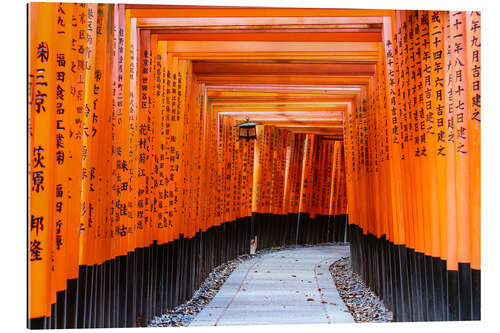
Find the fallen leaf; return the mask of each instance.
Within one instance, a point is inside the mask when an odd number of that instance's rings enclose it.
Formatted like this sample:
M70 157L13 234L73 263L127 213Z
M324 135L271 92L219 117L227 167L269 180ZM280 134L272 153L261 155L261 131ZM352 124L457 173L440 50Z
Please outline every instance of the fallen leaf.
M327 302L325 301L320 302L323 304L327 304Z
M331 302L330 303L330 304L336 306L338 304Z
M296 275L291 275L292 277L296 277Z
M314 301L314 299L310 298L309 298L305 301Z

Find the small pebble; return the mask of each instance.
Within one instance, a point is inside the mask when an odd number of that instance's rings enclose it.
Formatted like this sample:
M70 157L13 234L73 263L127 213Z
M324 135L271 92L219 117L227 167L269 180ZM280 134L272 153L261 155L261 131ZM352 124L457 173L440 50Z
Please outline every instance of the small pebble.
M230 275L239 265L245 261L268 254L280 251L287 248L321 246L322 244L316 245L305 245L277 247L258 251L257 253L252 255L244 254L215 268L207 277L198 290L194 292L192 298L185 303L178 306L157 317L154 317L149 326L152 327L171 327L188 326L198 314L215 296ZM386 310L382 313L375 311L373 318L377 320L369 320L365 318L355 319L357 321L392 321L392 312ZM356 297L359 287L349 291L353 302ZM335 245L348 245L344 243L335 243ZM370 302L369 310L374 311ZM338 285L337 286L342 297L343 297ZM391 320L384 320L390 316ZM260 268L260 265L256 265L255 268ZM308 301L314 301L311 297ZM346 306L348 302L344 299ZM332 271L332 265L329 270ZM363 303L360 308L363 308ZM312 281L307 282L312 283Z
M217 267L210 273L197 291L195 291L191 299L185 303L180 305L175 308L170 310L158 317L154 317L149 326L152 327L169 327L188 326L196 316L215 296L232 272L243 262L253 258L260 257L264 255L272 253L295 246L290 246L278 247L261 250L252 255L244 254ZM256 268L261 267L256 264ZM306 247L300 245L297 247Z
M344 257L332 264L329 269L334 279L338 291L341 297L348 309L343 311L351 313L356 322L393 322L392 312L386 308L378 296L366 286L360 277L352 271L349 257Z

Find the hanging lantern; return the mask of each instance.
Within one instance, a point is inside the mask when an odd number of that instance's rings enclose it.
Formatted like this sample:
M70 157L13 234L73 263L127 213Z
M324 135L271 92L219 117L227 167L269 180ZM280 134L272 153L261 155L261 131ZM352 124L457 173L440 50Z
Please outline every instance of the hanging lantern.
M234 126L239 128L238 129L239 135L239 139L245 138L247 141L251 139L256 139L256 125L260 125L260 123L254 122L249 121L248 117L245 122Z

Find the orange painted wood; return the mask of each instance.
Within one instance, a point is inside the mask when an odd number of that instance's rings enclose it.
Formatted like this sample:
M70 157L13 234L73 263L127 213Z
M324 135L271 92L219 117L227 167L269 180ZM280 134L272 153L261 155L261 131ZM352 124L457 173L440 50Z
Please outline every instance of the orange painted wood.
M224 9L211 7L187 8L170 8L166 8L144 9L131 9L131 16L136 17L160 18L167 17L260 17L326 17L330 16L337 17L365 17L392 16L394 11L390 10L349 9L309 8L284 8L252 7L254 8L229 7Z
M445 159L446 185L446 220L442 221L446 229L446 236L442 237L440 246L444 248L443 244L447 244L446 256L447 264L449 270L454 270L458 269L456 258L457 253L456 234L456 196L455 198L456 185L454 181L455 177L455 161L454 157L455 145L453 137L453 130L449 125L449 120L453 120L453 106L450 114L450 102L453 102L453 97L446 95L452 84L450 77L442 72L435 79L443 78L443 86L439 83L435 84L436 90L435 101L437 106L441 98L438 91L442 91L444 102L444 107L442 115L438 111L438 130L443 130L445 134L445 143L441 142L442 145L438 145L438 157ZM440 46L438 43L437 48L433 49L431 43L431 52L443 51L442 64L442 68L447 67L451 59L448 50L451 46L449 19L449 12L441 12L442 19L440 25L442 33L441 36L442 42ZM443 151L439 154L440 147L444 147ZM437 65L438 58L432 61ZM443 122L441 127L440 118ZM443 152L446 156L442 157ZM452 97L451 101L448 97Z
M470 200L469 204L470 208L471 256L471 269L481 270L481 228L480 224L481 218L481 149L480 145L481 139L481 65L481 19L480 12L465 12L465 23L466 29L465 34L466 38L465 42L467 46L466 51L466 60L467 68L466 72L467 92L467 107L470 111L469 126L469 133L468 137L470 160Z
M71 52L71 37L70 25L71 17L73 13L73 5L69 4L60 4L54 7L55 12L57 10L58 22L64 21L56 25L55 29L59 32L55 37L54 52L57 56L52 58L56 72L56 105L56 127L54 144L56 151L56 162L54 165L55 172L54 213L54 228L52 245L54 249L55 281L55 292L66 290L66 281L68 277L67 258L68 252L66 248L69 221L68 220L70 204L68 194L69 187L70 169L65 166L69 164L70 148L67 142L69 138L69 127L72 120L71 113L72 107L70 92L71 81L65 76L70 72L66 69L69 67ZM63 61L56 61L62 57ZM66 58L68 61L68 66L66 66ZM68 22L67 26L64 22Z
M71 50L66 61L66 66L71 69L75 70L68 70L65 77L71 85L67 96L69 104L67 111L70 116L71 121L67 123L69 131L66 143L69 147L68 152L68 167L71 171L71 175L68 179L67 196L68 194L68 208L66 244L67 254L66 266L68 270L68 279L74 279L78 277L79 250L81 202L80 200L81 190L82 166L82 135L84 88L84 54L86 38L85 29L86 24L87 4L73 4L73 12L71 15ZM73 38L75 42L73 45Z
M150 153L151 149L151 120L150 103L151 97L148 90L153 87L150 82L152 81L151 68L151 41L149 31L141 31L140 36L140 49L144 51L139 53L139 57L138 104L139 105L138 112L138 163L137 214L137 225L138 229L143 228L143 238L140 247L145 247L151 245L151 217L149 208L151 198L150 194L151 182L150 174L152 158Z
M29 185L31 202L29 216L29 287L28 291L29 299L28 312L29 318L35 318L50 316L50 262L52 245L51 240L52 208L50 196L50 190L53 185L50 169L53 168L55 154L51 152L52 148L50 141L54 133L53 125L55 116L50 110L54 110L55 102L55 97L52 89L55 82L55 77L53 68L54 64L48 52L53 47L53 25L48 24L35 30L30 30L30 56L34 61L30 62L34 97L30 110L30 117L33 134L31 138L32 151L30 153L31 165ZM49 20L53 19L56 13L52 4L30 4L29 15L34 19L45 17Z
M412 118L413 122L412 128L413 132L413 149L412 156L414 156L415 172L419 177L418 181L414 183L416 195L417 216L415 221L417 236L415 250L421 253L426 253L425 248L426 239L424 231L426 222L431 220L431 216L437 216L436 210L431 207L437 206L435 197L426 194L427 189L431 186L429 183L429 173L427 167L427 163L428 153L426 148L425 131L424 100L423 77L421 68L422 62L422 43L421 16L422 12L418 11L414 11L412 17L412 26L411 26L413 38L413 54L412 58L413 62L411 77L412 78L413 106Z
M281 50L279 51L255 52L227 52L221 53L213 51L209 52L177 52L174 54L181 59L190 60L212 60L223 61L228 60L249 61L247 60L272 61L282 60L285 59L289 61L303 61L326 62L338 63L339 62L350 62L354 61L362 63L370 63L376 60L377 56L377 51L358 51L354 52L340 51L326 51L322 52L318 51L314 52L304 51L289 51Z
M377 42L263 42L241 41L169 41L168 46L168 52L180 53L207 52L227 53L234 52L242 53L243 52L300 52L306 50L310 52L376 52L377 48Z
M407 156L407 125L406 121L407 115L406 104L407 100L406 83L406 51L405 53L406 46L402 45L407 42L403 40L403 33L406 34L403 30L404 25L406 28L405 13L401 12L396 12L396 24L397 28L395 48L395 54L396 58L395 65L396 79L398 92L396 98L398 109L398 119L397 126L399 126L398 147L399 154L398 155L400 169L399 182L399 193L401 194L398 199L401 206L401 223L400 227L404 230L403 243L412 249L413 246L412 241L413 233L411 229L411 221L412 217L409 205L409 197L408 193L409 189L407 166L406 160Z
M96 198L93 192L93 185L90 181L91 173L95 173L97 153L91 146L94 141L92 126L93 115L95 114L94 106L90 102L93 98L93 88L95 67L96 37L97 4L88 6L88 12L86 28L87 32L85 61L87 65L84 72L85 86L84 94L85 98L83 106L82 150L82 188L80 220L80 248L79 265L92 265L94 258L94 250L95 236L93 223L96 216L92 216L95 212Z
M361 74L366 75L373 74L375 69L374 64L305 64L301 63L297 64L269 63L250 63L228 62L193 62L193 70L199 74L246 74L251 73L255 75L260 74L270 75L271 74L300 74L341 75Z
M253 212L278 214L307 213L311 216L349 214L349 221L368 233L447 261L448 269L456 270L459 263L470 263L473 269L480 269L480 17L477 12L460 12L254 8L140 7L125 5L30 4L28 81L29 131L29 202L28 309L30 318L50 316L57 292L66 289L66 280L78 277L78 265L95 265L158 241L159 245L248 215ZM248 142L238 140L234 125L247 117L264 124L258 126L258 140Z
M110 127L107 122L110 111L106 106L107 94L106 86L108 53L107 50L109 41L107 32L108 22L108 6L99 4L95 13L96 17L96 55L93 86L93 102L91 127L90 125L86 131L84 127L84 136L87 133L95 139L91 144L90 149L95 151L96 157L95 169L90 171L89 179L89 183L92 188L95 200L92 213L89 217L93 222L95 243L94 248L94 264L101 264L106 260L105 243L106 214L105 213L107 201L105 197L106 190L105 185L106 171L110 169L110 164L107 158L107 149L110 145L110 132L105 129Z
M457 259L458 263L470 263L471 259L470 210L469 202L471 201L470 195L470 156L469 133L469 120L472 116L470 108L467 108L467 97L466 68L467 64L466 53L467 43L465 37L465 12L453 11L449 12L451 63L451 68L447 68L452 79L453 99L453 110L447 113L453 112L453 127L452 131L454 139L454 154L450 153L455 159L455 179L450 179L450 181L455 183L456 189L467 189L464 191L456 190L456 205Z
M382 18L377 16L353 17L348 16L326 17L317 16L303 17L282 17L284 16L268 17L257 16L251 17L206 17L202 18L198 17L141 17L137 16L139 26L161 31L161 30L186 29L225 30L239 28L239 30L264 29L271 29L275 32L277 29L292 28L336 28L341 30L362 28L367 29L372 28L376 29L382 22Z
M384 19L384 63L387 69L386 74L386 81L388 85L387 92L388 96L387 98L389 102L387 111L390 116L389 140L390 178L390 188L392 208L391 216L392 240L396 246L404 243L404 232L402 218L401 193L400 184L400 146L399 129L395 126L398 122L396 87L396 78L399 68L395 66L396 62L395 56L394 45L397 41L393 37L393 28L390 19Z
M280 42L285 41L308 42L379 42L381 37L378 32L316 32L312 34L309 32L269 32L265 33L261 32L251 33L247 32L227 33L219 33L215 34L203 33L188 33L176 32L168 34L163 31L159 35L159 40L178 41L261 41Z

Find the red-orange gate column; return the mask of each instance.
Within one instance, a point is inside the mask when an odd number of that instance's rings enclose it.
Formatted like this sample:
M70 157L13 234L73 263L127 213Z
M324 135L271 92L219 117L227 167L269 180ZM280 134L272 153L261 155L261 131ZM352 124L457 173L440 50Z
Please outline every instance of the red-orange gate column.
M469 143L470 175L470 200L468 204L470 208L471 259L472 291L472 320L480 320L480 304L481 238L480 228L481 214L481 195L480 191L481 187L481 151L480 147L481 139L481 89L480 85L481 73L481 16L479 11L465 13L466 30L465 31L467 51L466 60L467 103L466 107L470 110L470 118L465 120L469 122L469 132L468 139Z

